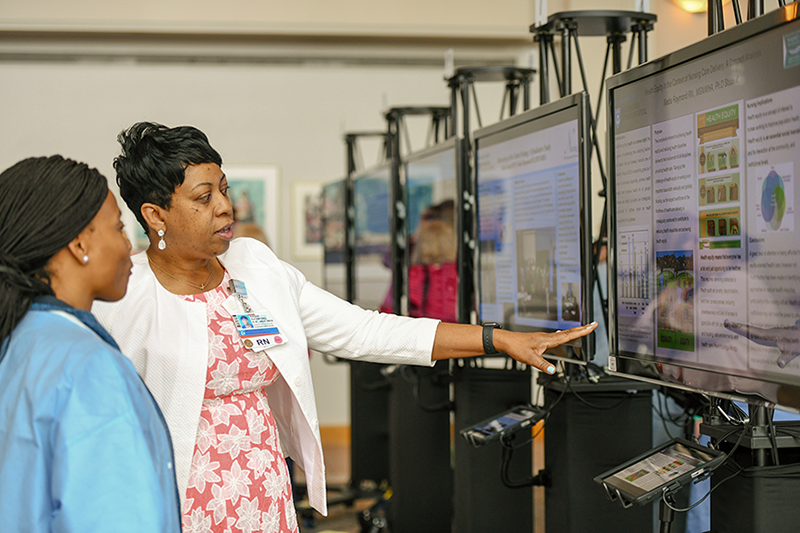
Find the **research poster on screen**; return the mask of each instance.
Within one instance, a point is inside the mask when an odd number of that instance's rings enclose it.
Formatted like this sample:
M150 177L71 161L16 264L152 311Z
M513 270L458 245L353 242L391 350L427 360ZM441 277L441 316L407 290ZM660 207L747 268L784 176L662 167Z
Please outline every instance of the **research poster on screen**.
M562 329L580 324L581 279L580 274L580 221L578 125L576 119L511 139L481 147L478 152L479 229L481 252L481 315L483 320L507 321L512 312L517 324L534 327Z
M774 344L752 342L747 331L795 327L800 321L800 240L796 234L795 205L799 198L793 176L800 163L800 90L790 87L799 83L800 67L787 63L781 46L746 42L724 52L714 53L617 90L613 109L617 262L618 335L621 349L706 368L737 369L761 374L790 373L800 376L800 359L784 355Z

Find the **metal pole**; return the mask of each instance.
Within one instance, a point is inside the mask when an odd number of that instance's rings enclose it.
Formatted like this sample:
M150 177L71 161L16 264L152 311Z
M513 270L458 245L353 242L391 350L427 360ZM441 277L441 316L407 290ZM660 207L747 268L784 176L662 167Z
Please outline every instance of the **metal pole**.
M452 129L452 135L456 135L457 123L457 115L459 91L458 92L459 86L460 77L456 76L450 78L449 83L451 91L451 114L450 121Z
M519 91L519 80L512 80L507 82L506 90L509 94L509 116L514 116L516 113Z
M710 36L716 33L717 24L716 17L717 19L716 4L715 0L707 0L707 31L709 36ZM749 10L748 12L748 19L749 17Z
M354 237L353 180L353 175L356 171L356 163L355 154L357 137L354 135L347 135L345 139L347 146L347 173L345 185L345 239L344 252L345 274L345 288L347 301L351 303L355 301L354 249Z
M524 80L523 89L523 111L526 111L530 109L530 77L526 77Z
M564 23L562 31L562 78L561 97L565 96L572 93L571 58L571 37L574 24L568 21Z
M470 99L469 81L465 79L461 86L461 95L463 110L463 118L462 171L462 206L463 220L461 249L464 250L464 257L460 258L459 283L462 288L458 302L458 320L463 323L470 323L473 306L474 295L473 278L474 273L473 269L474 251L470 246L475 217L474 208L474 198L475 192L471 161L473 149L469 123L470 109L469 105Z
M465 78L460 80L460 88L462 104L463 138L470 139L470 80Z
M550 41L552 37L550 34L544 31L540 31L536 35L534 40L539 42L539 77L540 99L540 105L542 104L549 103L549 80L548 57L548 49Z
M403 233L404 229L403 206L401 204L401 187L399 173L400 157L400 138L402 126L402 115L395 111L391 111L386 116L388 129L391 170L391 209L390 214L393 239L390 248L392 279L392 289L393 311L396 315L401 313L402 280L404 253Z
M647 28L647 23L643 22L637 26L638 44L638 60L640 65L648 61Z
M751 427L751 435L759 434L764 435L770 433L767 431L768 425L766 408L763 406L755 406L748 403L750 418L753 423ZM766 466L766 458L767 450L764 448L757 448L752 449L753 459L753 466L761 467ZM761 431L757 432L756 427Z
M742 23L742 19L740 6L738 0L732 0L733 9L735 20L735 21L737 25ZM779 0L779 3L783 2L783 0Z
M612 34L607 37L607 40L612 49L612 74L618 74L622 69L622 44L626 39L625 35L619 34Z
M764 0L749 0L748 7L748 20L755 18L764 14Z

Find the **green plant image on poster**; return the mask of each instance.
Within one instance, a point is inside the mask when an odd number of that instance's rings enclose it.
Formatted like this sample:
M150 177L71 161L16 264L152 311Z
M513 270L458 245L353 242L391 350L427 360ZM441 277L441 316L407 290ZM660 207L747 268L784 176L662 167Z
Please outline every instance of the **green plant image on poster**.
M656 283L658 310L657 320L658 338L658 347L675 350L694 352L695 343L693 300L694 292L693 251L664 251L657 253L656 266L657 266Z

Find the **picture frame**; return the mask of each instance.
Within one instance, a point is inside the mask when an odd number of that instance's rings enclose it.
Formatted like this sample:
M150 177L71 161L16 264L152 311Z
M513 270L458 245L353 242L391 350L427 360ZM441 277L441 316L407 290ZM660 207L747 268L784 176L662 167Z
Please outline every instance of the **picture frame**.
M268 246L275 251L280 249L280 234L278 224L280 219L279 174L279 167L272 165L246 166L241 165L223 165L222 169L226 176L229 187L229 198L235 210L237 224L254 223L262 229L266 236Z
M292 254L295 259L302 260L321 260L323 255L322 232L322 212L321 197L323 182L319 181L298 181L292 183Z

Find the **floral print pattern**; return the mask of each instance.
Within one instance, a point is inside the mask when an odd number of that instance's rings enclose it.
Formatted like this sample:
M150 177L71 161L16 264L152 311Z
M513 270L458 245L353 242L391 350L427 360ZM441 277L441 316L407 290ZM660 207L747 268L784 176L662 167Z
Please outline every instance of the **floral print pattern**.
M201 301L206 303L209 341L207 380L186 496L183 507L183 532L188 533L297 533L298 528L287 467L280 447L276 424L268 403L266 388L280 375L266 352L254 352L245 348L240 341L232 319L223 305L228 296L226 289L229 278L226 271L224 281L216 289L202 294L182 296L189 301Z

